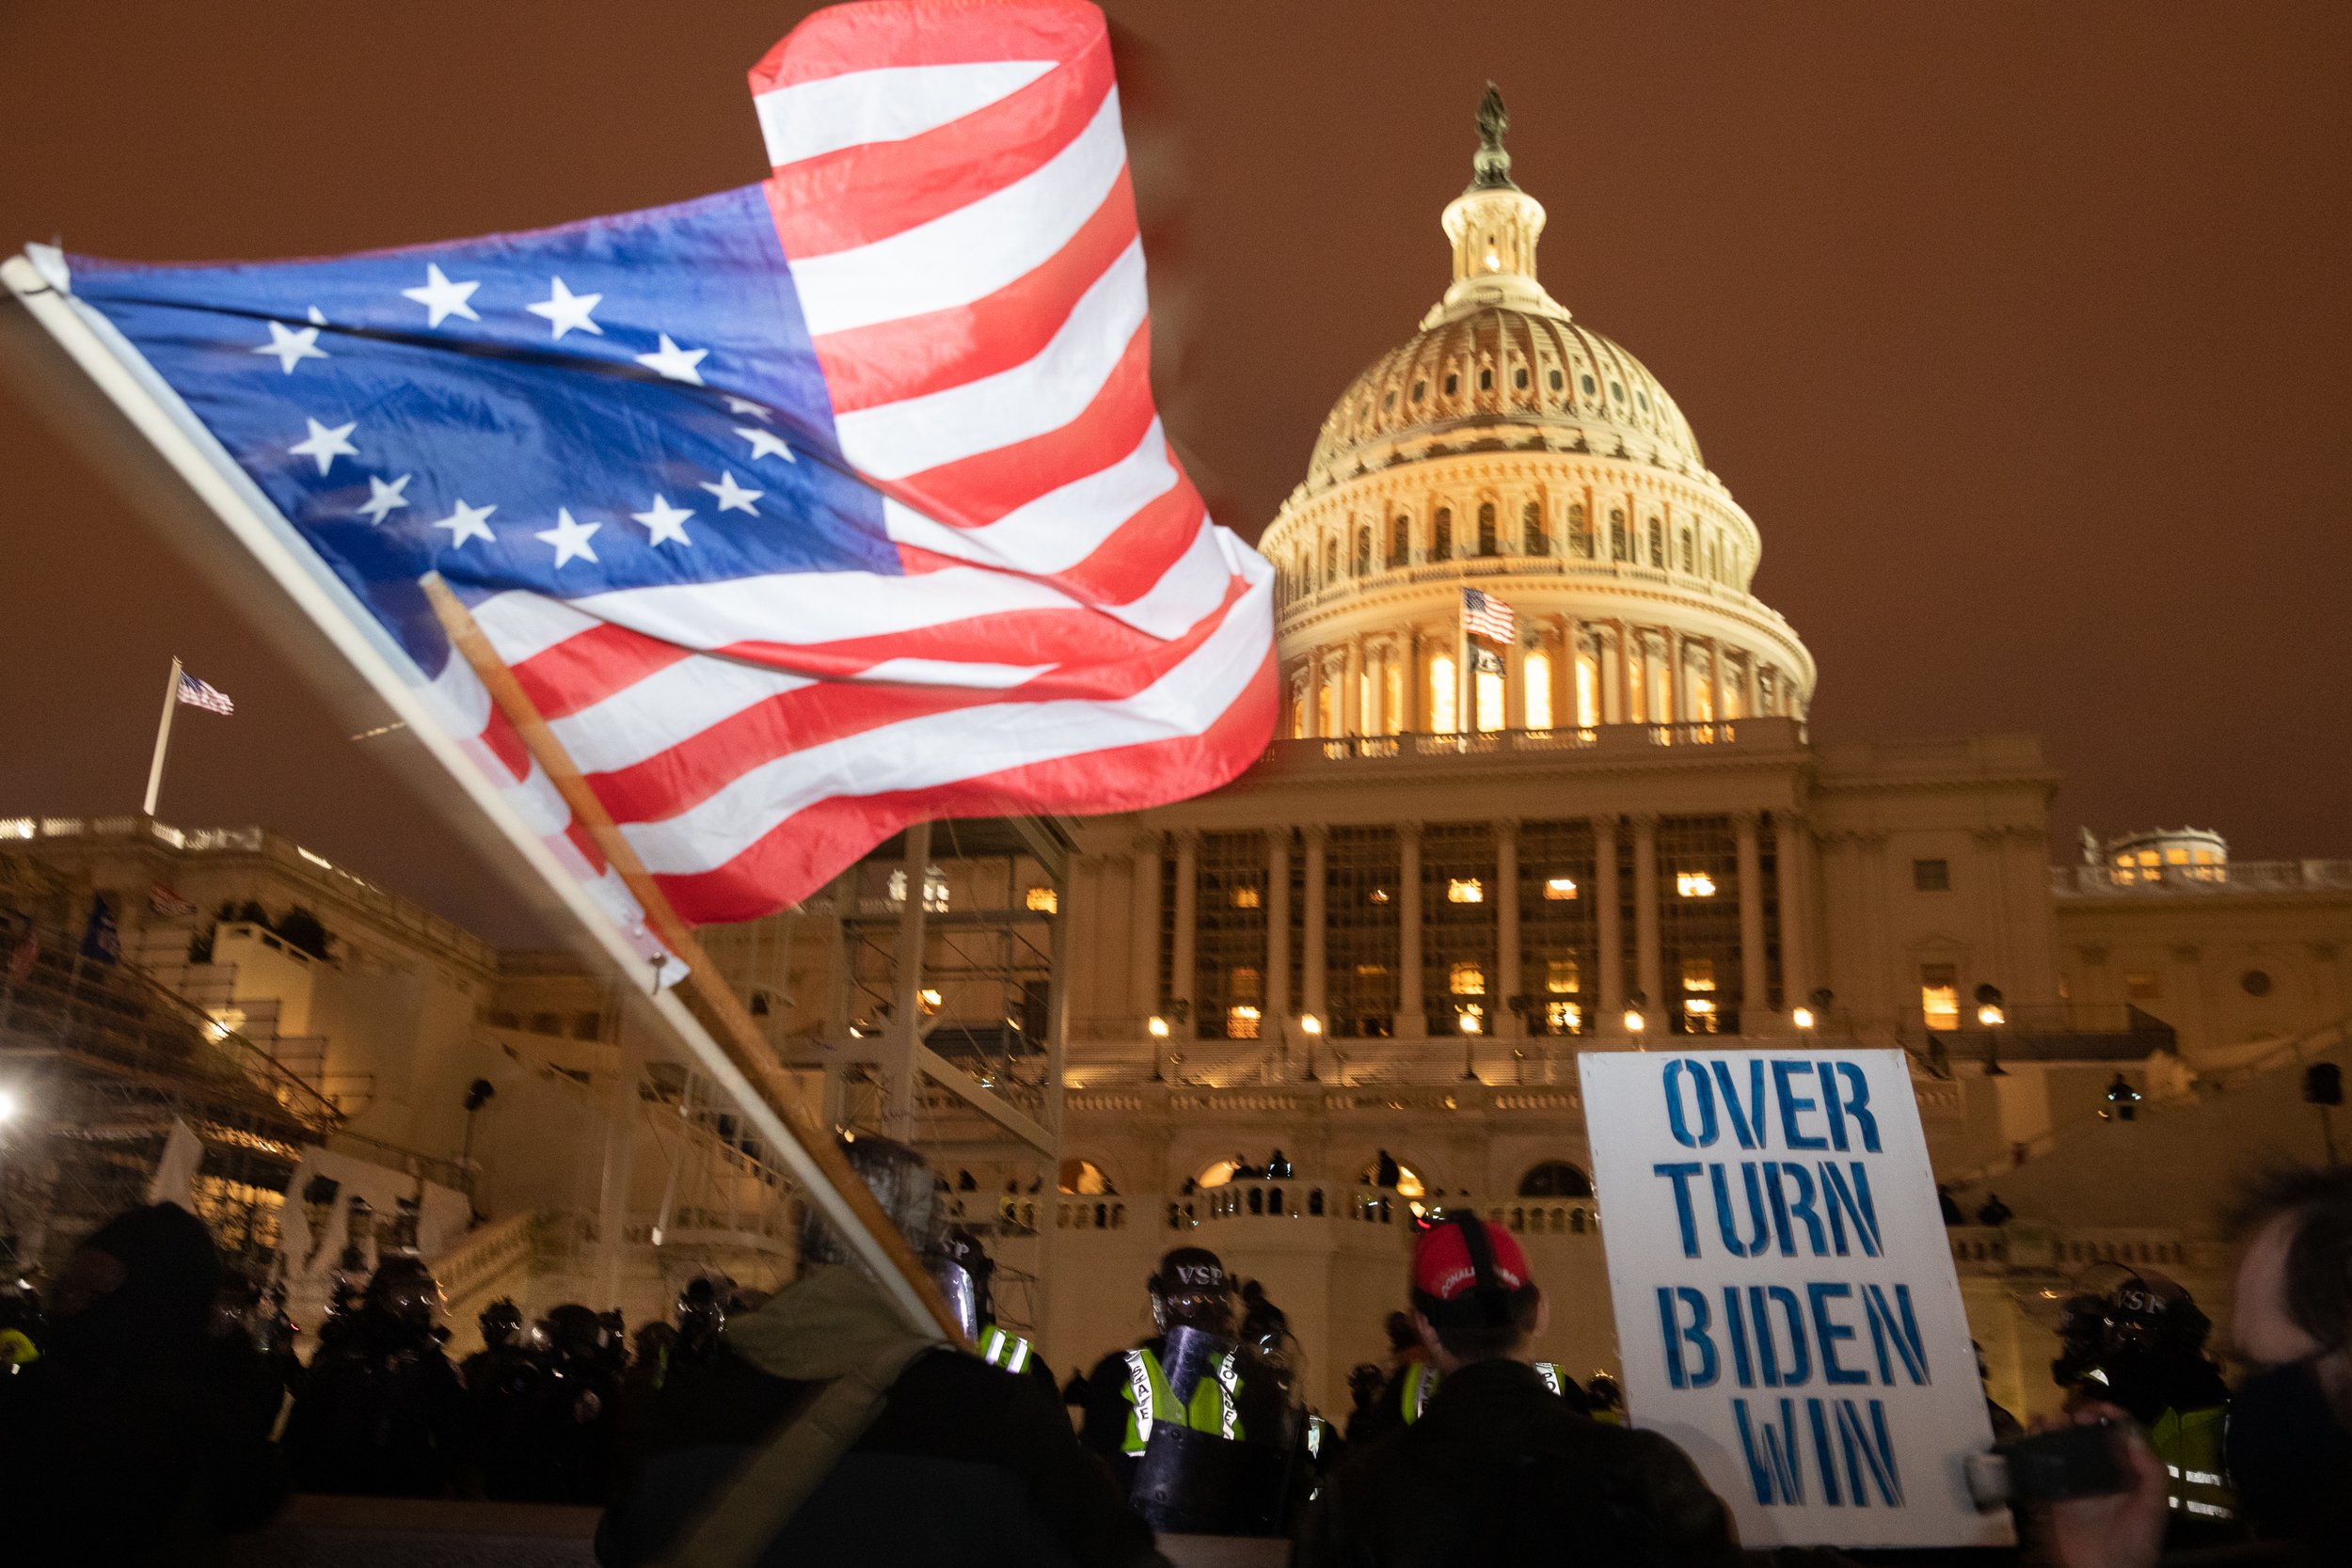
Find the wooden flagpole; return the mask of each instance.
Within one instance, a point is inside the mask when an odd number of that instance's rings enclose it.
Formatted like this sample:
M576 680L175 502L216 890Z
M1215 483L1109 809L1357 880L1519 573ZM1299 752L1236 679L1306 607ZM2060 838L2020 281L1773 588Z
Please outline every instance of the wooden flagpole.
M649 927L688 969L680 989L689 993L725 1053L878 1243L952 1342L962 1342L962 1329L907 1243L838 1149L832 1132L807 1114L776 1063L765 1038L739 999L721 980L716 967L587 784L553 733L471 615L437 573L422 578L422 586L443 627L569 808L644 911Z

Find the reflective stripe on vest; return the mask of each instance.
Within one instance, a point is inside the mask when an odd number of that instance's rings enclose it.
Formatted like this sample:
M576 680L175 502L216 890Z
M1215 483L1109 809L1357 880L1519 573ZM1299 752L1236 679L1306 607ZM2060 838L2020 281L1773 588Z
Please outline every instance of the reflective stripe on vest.
M1427 1362L1414 1362L1407 1368L1401 1393L1401 1412L1404 1420L1408 1426L1418 1420L1441 1377L1438 1370Z
M982 1332L978 1343L979 1355L987 1364L1016 1374L1025 1370L1032 1355L1032 1344L1025 1338L993 1324Z
M1239 1379L1236 1368L1238 1349L1227 1353L1218 1365L1216 1373L1219 1433L1228 1440L1237 1440L1241 1434L1235 1396L1238 1392Z
M2226 1408L2216 1406L2185 1413L2166 1409L2150 1430L2151 1445L2166 1464L2168 1502L2169 1509L2202 1520L2230 1520L2237 1517L2236 1498L2223 1473Z
M1329 1429L1328 1423L1322 1417L1310 1415L1306 1426L1306 1446L1310 1458L1319 1459Z
M1408 1367L1401 1393L1401 1414L1407 1426L1418 1420L1442 1376L1437 1369L1425 1362L1415 1362ZM1550 1392L1565 1397L1565 1374L1558 1363L1534 1362L1533 1369Z

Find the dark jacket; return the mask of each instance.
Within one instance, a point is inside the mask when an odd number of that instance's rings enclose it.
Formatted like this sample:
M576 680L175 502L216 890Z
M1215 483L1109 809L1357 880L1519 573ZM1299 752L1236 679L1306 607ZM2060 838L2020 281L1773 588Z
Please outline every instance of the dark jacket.
M898 1374L877 1418L759 1558L760 1564L854 1562L863 1567L1075 1563L1089 1568L1126 1568L1158 1561L1152 1534L1100 1464L1079 1447L1057 1398L1030 1377L993 1369L971 1355L942 1348L922 1354ZM597 1560L611 1568L655 1562L709 1503L715 1489L826 1386L822 1379L774 1375L732 1349L704 1365L675 1364L646 1413L635 1472L597 1530ZM771 1331L790 1322L798 1281L754 1315ZM814 1369L822 1359L811 1354L796 1362Z
M1310 1513L1294 1552L1295 1568L1513 1568L1520 1564L1671 1565L1675 1568L1732 1568L1740 1559L1731 1516L1677 1446L1654 1433L1597 1423L1550 1392L1530 1366L1515 1360L1473 1363L1446 1376L1417 1422L1351 1453Z

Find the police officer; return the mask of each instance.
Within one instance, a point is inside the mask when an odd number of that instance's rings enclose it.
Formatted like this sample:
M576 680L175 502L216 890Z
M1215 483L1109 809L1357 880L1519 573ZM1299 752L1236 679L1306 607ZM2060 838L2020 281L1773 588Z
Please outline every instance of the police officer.
M1605 1370L1597 1370L1586 1387L1587 1402L1592 1419L1607 1425L1623 1425L1626 1418L1626 1403L1621 1388L1616 1379Z
M1156 1334L1131 1349L1103 1357L1089 1376L1084 1438L1088 1447L1110 1462L1124 1482L1132 1483L1135 1466L1147 1447L1153 1421L1167 1420L1190 1430L1233 1437L1243 1437L1238 1382L1232 1377L1201 1377L1186 1402L1179 1402L1168 1379L1164 1359L1168 1333L1181 1326L1228 1340L1235 1334L1235 1292L1217 1255L1204 1248L1187 1245L1169 1250L1146 1282Z
M525 1500L580 1504L603 1502L608 1484L619 1385L611 1369L606 1327L596 1312L578 1303L555 1307L538 1325L540 1373L528 1399L528 1427L523 1441L530 1465Z
M301 1490L363 1495L430 1497L444 1495L460 1468L465 1446L466 1414L463 1389L434 1329L439 1289L421 1259L397 1254L385 1259L371 1278L360 1300L312 1360L288 1421L283 1443Z
M2203 1351L2212 1324L2185 1288L2167 1275L2118 1267L2121 1276L2102 1291L2079 1291L2065 1302L2060 1324L2061 1354L2053 1361L2053 1378L2069 1390L2069 1406L2098 1400L2122 1407L2145 1428L2156 1454L2166 1464L2174 1538L2184 1545L2222 1543L2238 1537L2236 1497L2227 1480L2225 1438L2230 1395L2217 1368Z
M474 1484L485 1497L499 1500L528 1500L532 1495L528 1445L532 1427L532 1413L542 1370L525 1338L523 1316L514 1300L502 1297L490 1303L477 1317L484 1347L463 1360L458 1370L467 1396L469 1441Z

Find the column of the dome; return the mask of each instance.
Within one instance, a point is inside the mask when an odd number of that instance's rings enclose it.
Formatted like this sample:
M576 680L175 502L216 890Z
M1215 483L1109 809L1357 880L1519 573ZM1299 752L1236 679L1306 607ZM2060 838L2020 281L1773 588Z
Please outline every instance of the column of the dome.
M1341 704L1342 733L1348 736L1360 736L1366 733L1361 707L1364 667L1364 641L1360 633L1350 637L1346 645L1343 682Z
M1503 727L1512 732L1526 728L1524 638L1516 627L1504 654L1504 705Z

